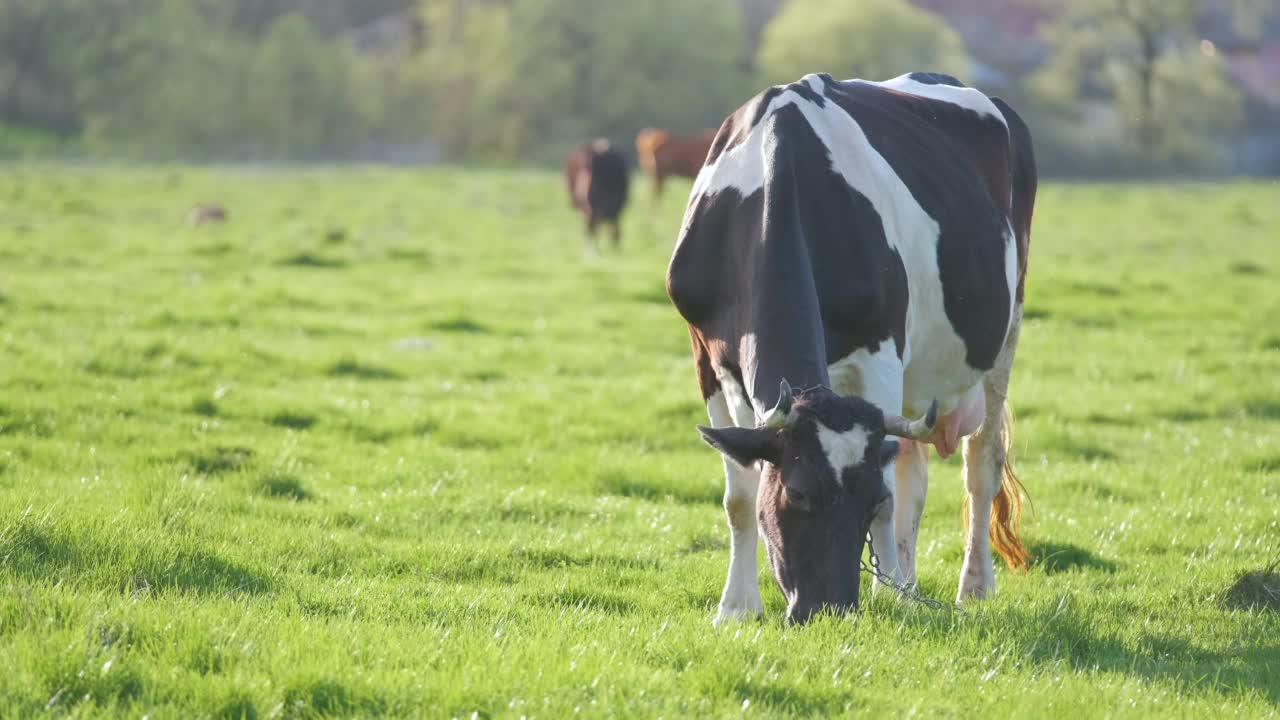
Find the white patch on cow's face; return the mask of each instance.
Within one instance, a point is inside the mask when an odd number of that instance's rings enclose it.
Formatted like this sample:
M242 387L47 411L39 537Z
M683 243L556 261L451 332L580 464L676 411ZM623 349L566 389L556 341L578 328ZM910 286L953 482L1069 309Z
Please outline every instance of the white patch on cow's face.
M863 461L868 444L869 432L864 426L856 424L849 430L844 432L836 432L818 421L817 426L818 438L829 463L838 477L846 468L857 465Z
M879 82L860 80L854 81L888 88L914 95L950 103L972 111L982 116L989 116L1008 126L1004 116L985 94L974 88L963 87L941 84L929 84L918 82L905 74L892 79Z

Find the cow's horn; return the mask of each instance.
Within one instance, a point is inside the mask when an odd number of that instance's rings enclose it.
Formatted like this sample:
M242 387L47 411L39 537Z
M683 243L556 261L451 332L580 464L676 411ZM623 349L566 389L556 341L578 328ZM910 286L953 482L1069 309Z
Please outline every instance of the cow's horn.
M934 399L924 417L910 421L901 415L885 416L885 431L887 435L892 435L910 439L923 439L931 433L937 420L938 410L938 401Z
M763 418L763 425L775 429L780 429L786 425L792 407L792 390L787 380L781 379L778 401L774 408Z

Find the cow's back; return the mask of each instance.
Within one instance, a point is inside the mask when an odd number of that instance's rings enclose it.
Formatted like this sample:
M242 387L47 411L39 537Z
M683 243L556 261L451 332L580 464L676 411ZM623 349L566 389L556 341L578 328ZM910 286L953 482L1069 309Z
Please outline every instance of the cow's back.
M884 83L840 82L813 74L792 85L772 88L746 104L722 125L696 183L667 279L672 299L692 325L709 324L708 331L720 337L752 333L768 309L746 310L733 289L747 278L771 277L755 245L788 244L802 246L800 267L784 268L790 289L774 295L815 294L822 323L824 358L830 364L860 349L875 352L890 346L908 367L967 386L993 364L1009 326L1015 294L1024 272L1034 169L1029 150L1022 156L1015 152L1016 133L996 105L976 91L956 86L945 76L914 76ZM1030 164L1030 189L1017 181L1019 163ZM786 154L790 168L779 168L779 154ZM1014 203L1025 202L1025 224ZM772 207L782 197L790 208Z

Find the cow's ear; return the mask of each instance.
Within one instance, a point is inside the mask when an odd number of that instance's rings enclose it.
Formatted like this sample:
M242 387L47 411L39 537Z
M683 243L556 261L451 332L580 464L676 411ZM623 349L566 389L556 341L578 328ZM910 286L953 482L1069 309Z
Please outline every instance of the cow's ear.
M881 442L879 462L882 468L895 461L900 451L900 444L896 441L887 438Z
M703 425L696 428L706 442L739 465L747 469L759 459L775 464L781 453L778 431L768 427L750 428L731 427L721 428L710 428Z

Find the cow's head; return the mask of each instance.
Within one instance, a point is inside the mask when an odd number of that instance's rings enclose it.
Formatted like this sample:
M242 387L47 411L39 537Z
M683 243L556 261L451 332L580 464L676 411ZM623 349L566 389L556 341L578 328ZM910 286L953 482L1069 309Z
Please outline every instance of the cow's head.
M891 436L918 438L928 435L936 419L936 402L926 417L912 422L897 416L886 417L877 407L859 397L843 397L822 386L794 393L784 380L777 405L757 428L698 428L705 440L735 462L747 468L760 461L762 474L758 497L758 516L775 578L788 604L787 619L800 624L822 609L844 611L858 606L859 563L871 517L892 496L883 479L883 467L895 460L899 445Z

